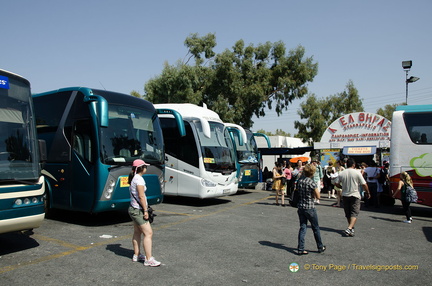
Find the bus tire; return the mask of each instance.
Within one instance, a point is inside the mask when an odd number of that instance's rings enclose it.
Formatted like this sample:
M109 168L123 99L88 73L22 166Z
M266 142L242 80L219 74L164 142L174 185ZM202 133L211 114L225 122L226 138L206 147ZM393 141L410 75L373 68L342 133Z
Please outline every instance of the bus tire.
M46 190L43 199L44 197L44 206L45 216L46 218L49 217L50 213L51 213L50 204L50 199L49 192L50 191Z

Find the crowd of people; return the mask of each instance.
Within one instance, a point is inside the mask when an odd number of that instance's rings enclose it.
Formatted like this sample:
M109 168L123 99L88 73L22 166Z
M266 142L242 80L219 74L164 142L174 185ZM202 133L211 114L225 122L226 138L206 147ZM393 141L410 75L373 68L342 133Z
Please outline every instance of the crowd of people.
M389 163L385 160L380 168L374 160L369 163L356 163L354 169L358 170L364 178L371 193L371 199L365 199L365 206L378 208L383 204L392 204L386 201L391 198L389 179ZM302 175L302 171L305 165L310 163L299 160L294 164L289 161L276 162L270 176L271 180L271 189L276 191L276 205L280 205L285 206L285 196L289 197L295 187L297 181ZM347 168L347 159L343 160L339 160L335 162L330 161L322 168L320 160L312 160L310 164L314 165L316 170L312 178L319 188L321 192L330 199L334 199L337 201L331 206L336 207L343 207L342 196L342 189L335 184L339 174ZM364 198L364 191L361 186L360 191L362 199ZM319 204L319 199L315 197L314 203Z
M398 188L394 194L390 189L389 178L389 163L385 160L380 168L375 161L358 163L351 158L334 162L330 161L326 166L322 167L320 160L313 160L309 163L298 160L294 167L290 161L276 162L272 172L272 188L276 193L276 205L280 205L285 206L285 195L291 202L293 192L298 192L298 201L297 206L300 225L298 237L298 255L304 255L309 253L305 250L305 238L308 222L310 222L319 253L326 250L321 238L318 220L318 216L315 205L320 203L321 194L337 201L331 206L343 208L348 223L344 233L351 237L355 235L355 226L360 210L361 201L364 200L365 208L379 208L383 203L387 205L387 200L393 200L397 193L401 191L401 198L406 218L405 223L412 223L410 204L404 200L407 187L412 185L412 180L406 172L402 173Z
M364 197L366 207L379 207L382 199L381 194L385 191L389 191L389 164L385 160L382 168L378 167L376 163L372 161L369 165L365 163L357 164L351 157L346 160L337 161L334 165L331 161L323 168L320 161L314 160L310 163L298 160L295 166L288 162L281 163L276 162L272 172L272 188L276 193L276 206L281 200L281 205L285 207L285 196L297 193L298 201L296 205L300 225L298 237L297 255L304 255L309 254L305 249L305 238L308 221L311 225L318 252L323 253L326 249L321 237L317 211L315 205L320 203L321 192L324 192L330 198L336 199L335 207L343 207L347 223L347 227L344 232L348 236L355 236L355 226L360 210L361 201ZM153 257L152 250L152 240L153 232L149 215L149 207L145 193L147 188L143 176L146 172L149 165L142 160L136 159L133 163L128 179L130 187L131 204L128 211L133 223L132 245L134 252L132 259L133 262L141 261L146 266L156 267L162 264ZM396 192L392 194L393 198L400 192L404 211L406 216L406 223L412 223L410 204L405 199L407 188L414 186L408 173L403 172ZM144 253L141 252L141 241Z

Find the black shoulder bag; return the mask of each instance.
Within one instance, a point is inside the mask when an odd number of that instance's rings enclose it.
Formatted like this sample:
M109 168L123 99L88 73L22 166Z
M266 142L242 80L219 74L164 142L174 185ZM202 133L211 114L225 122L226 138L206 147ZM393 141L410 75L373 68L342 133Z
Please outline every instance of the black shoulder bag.
M153 223L155 215L156 216L157 216L154 212L154 210L149 206L147 210L148 214L148 221L151 223ZM131 191L131 193L132 195L137 202L140 202L135 196Z

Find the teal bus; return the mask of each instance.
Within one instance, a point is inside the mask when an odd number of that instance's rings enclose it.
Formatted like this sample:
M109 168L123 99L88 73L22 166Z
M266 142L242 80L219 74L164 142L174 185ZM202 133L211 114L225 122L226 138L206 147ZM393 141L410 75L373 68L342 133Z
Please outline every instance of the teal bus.
M245 128L247 139L245 142L242 142L241 137L237 136L235 130L230 129L230 134L231 132L235 152L236 156L237 175L239 182L239 188L253 188L259 183L260 179L260 174L261 166L260 168L261 156L255 138L255 137L259 136L265 138L267 142L268 148L271 148L271 144L269 138L265 134L259 133L255 133Z
M71 87L33 95L36 114L36 124L38 137L46 141L47 159L44 169L46 180L46 210L51 208L96 213L113 210L126 210L130 202L129 187L127 178L134 160L141 159L150 164L144 177L147 187L146 196L150 205L161 203L163 199L164 187L164 146L160 122L153 104L143 99L129 95L103 90L80 87Z
M42 143L37 141L34 117L34 113L29 81L18 75L4 70L0 70L0 233L28 230L39 227L44 219L44 179L41 174L40 155L40 147L44 148Z

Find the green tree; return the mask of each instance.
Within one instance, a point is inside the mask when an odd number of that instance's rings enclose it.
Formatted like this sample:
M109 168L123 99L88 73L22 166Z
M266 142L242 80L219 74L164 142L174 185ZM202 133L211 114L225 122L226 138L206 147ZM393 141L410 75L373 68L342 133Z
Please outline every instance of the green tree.
M291 137L291 134L284 131L280 129L276 129L275 133L265 131L264 129L261 129L256 132L256 133L260 133L264 134L268 136L278 136Z
M145 99L155 103L182 103L187 102L195 104L206 103L208 108L218 113L223 121L236 123L246 128L253 126L252 115L259 117L265 116L265 110L274 108L279 116L286 109L293 100L304 97L308 93L307 83L313 80L317 73L318 65L314 63L312 57L305 57L305 50L301 45L287 53L284 42L260 44L256 46L250 44L246 46L243 40L237 41L231 50L227 49L217 55L213 50L216 45L216 38L213 33L199 38L198 34L192 34L185 41L188 52L184 59L173 65L165 64L162 74L148 81L145 85ZM196 60L192 65L191 59Z
M350 113L363 111L362 101L359 96L358 91L351 80L347 84L344 91L335 95L328 96L324 99L319 99L313 94L308 96L305 102L301 103L298 113L301 119L306 121L295 121L294 126L298 131L296 137L301 138L303 142L306 142L310 145L320 140L327 127L333 122L343 115Z
M379 115L380 115L391 121L392 119L393 112L394 112L397 106L402 105L406 105L406 103L403 103L399 104L388 104L383 107L385 108L379 108L376 113Z
M134 91L131 91L130 95L131 95L135 97L141 98L142 96L138 91L132 90Z

